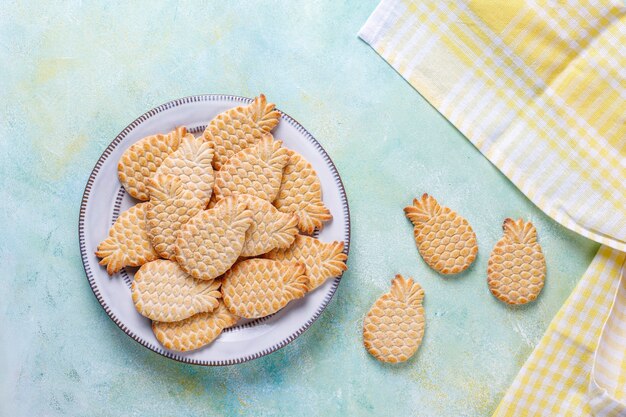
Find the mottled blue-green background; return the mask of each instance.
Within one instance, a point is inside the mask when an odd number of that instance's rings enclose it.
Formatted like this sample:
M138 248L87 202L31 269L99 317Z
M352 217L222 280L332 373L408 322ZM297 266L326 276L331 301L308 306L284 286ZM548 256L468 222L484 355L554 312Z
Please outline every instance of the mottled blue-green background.
M0 17L0 416L230 416L311 415L488 416L591 260L598 246L560 227L540 212L462 136L355 34L377 4L377 0L345 2L327 0L287 2L236 1L222 2L1 2ZM174 362L149 351L130 339L107 317L90 290L80 261L77 237L78 212L84 185L97 158L119 131L144 111L173 98L202 93L226 93L253 97L261 91L299 121L324 145L337 165L346 186L352 213L353 230L349 269L327 311L304 335L282 350L253 362L226 368L201 368ZM361 317L398 272L415 277L426 290L427 331L419 353L407 363L397 366L380 365L361 346ZM536 225L548 262L547 284L536 304L513 310L498 303L487 290L485 274L489 250L501 235L501 222L506 216L530 218ZM428 269L417 253L410 226L401 209L425 190L466 216L477 232L480 248L478 259L468 272L453 278L443 278Z

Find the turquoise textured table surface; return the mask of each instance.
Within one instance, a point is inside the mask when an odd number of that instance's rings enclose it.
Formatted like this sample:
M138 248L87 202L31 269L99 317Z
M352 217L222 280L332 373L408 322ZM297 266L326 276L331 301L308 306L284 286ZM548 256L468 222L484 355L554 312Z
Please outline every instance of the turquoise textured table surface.
M42 2L4 2L0 17L0 251L0 416L287 416L342 415L403 416L488 416L593 257L598 246L560 226L543 214L433 108L356 35L378 1L326 2L120 2L49 4ZM125 335L106 315L91 292L79 256L77 229L79 207L85 183L98 157L113 138L138 115L170 99L202 93L226 93L252 97L261 92L305 126L319 140L336 163L348 193L353 225L349 269L328 309L307 332L280 351L254 361L233 367L205 368L177 363L147 350ZM425 288L426 333L420 350L408 363L394 366L379 363L362 348L362 317L397 272L415 278ZM546 286L537 302L522 308L508 308L494 299L486 287L486 267L490 250L501 235L501 223L506 216L528 218L536 224L548 267ZM473 266L461 275L442 279L419 258L403 208L425 191L468 218L479 238L479 255Z

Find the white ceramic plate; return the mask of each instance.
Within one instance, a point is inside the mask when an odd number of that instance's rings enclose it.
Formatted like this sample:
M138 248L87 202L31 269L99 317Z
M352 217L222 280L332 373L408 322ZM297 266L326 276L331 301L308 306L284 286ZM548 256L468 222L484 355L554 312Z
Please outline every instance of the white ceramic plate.
M198 365L230 365L252 360L282 348L300 335L320 316L338 287L341 277L332 278L302 299L290 303L283 309L270 317L249 321L243 321L228 329L212 344L194 351L182 353L165 349L159 344L151 330L150 321L137 313L132 302L130 287L136 268L127 268L112 277L108 276L104 267L100 266L94 253L98 244L107 236L108 230L120 213L137 203L124 190L117 178L117 163L123 152L136 141L148 135L167 132L182 124L195 135L200 135L209 121L219 113L233 107L251 102L248 98L220 95L201 95L174 100L149 111L134 121L121 132L106 149L96 164L87 182L81 205L79 221L79 239L81 255L88 281L96 297L110 318L129 336L144 346L169 358ZM350 239L350 223L348 202L341 179L332 161L319 143L295 120L281 112L281 121L273 133L286 147L301 153L313 166L322 182L323 198L334 218L326 224L317 237L323 241L343 240L348 254Z

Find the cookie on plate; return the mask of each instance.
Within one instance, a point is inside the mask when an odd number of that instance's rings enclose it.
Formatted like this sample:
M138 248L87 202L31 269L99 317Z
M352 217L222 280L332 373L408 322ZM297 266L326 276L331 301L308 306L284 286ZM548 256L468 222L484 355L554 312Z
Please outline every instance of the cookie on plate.
M196 197L193 191L186 189L181 179L172 175L157 174L149 180L150 199L146 216L148 234L154 248L161 257L175 261L175 249L177 233L184 224L204 208L205 203Z
M106 266L108 275L112 275L126 266L140 266L147 262L157 259L158 255L151 243L147 232L146 217L148 203L140 203L121 213L109 231L109 235L104 241L99 244L95 253L101 259L99 263Z
M374 304L367 314L364 320L363 331L364 346L370 354L380 361L392 363L403 362L412 357L419 347L423 337L425 326L425 319L422 303L424 296L424 292L420 285L416 283L411 279L404 279L401 275L397 275L392 281L391 291L381 296Z
M301 263L294 263L264 259L249 259L238 263L224 275L221 291L225 306L235 315L246 318L258 318L272 314L283 308L289 302L304 296L308 288L308 279L305 273L305 266Z
M131 289L133 301L138 312L149 319L164 322L172 322L179 321L199 313L212 311L218 306L221 295L219 288L222 281L218 280L205 281L195 279L183 271L176 262L161 259L144 264L135 274Z
M412 206L408 206L404 210L407 217L414 225L414 236L420 255L431 268L442 274L457 274L468 268L476 258L478 250L476 236L468 221L447 207L442 206L431 196L424 194L421 199L414 198Z
M298 235L292 245L283 249L276 249L264 256L269 259L293 262L303 262L306 268L306 274L309 279L309 291L313 290L330 278L340 276L347 268L346 264L347 256L344 252L344 242L340 242L336 241L327 243L319 241L318 239L302 235Z
M218 170L234 155L240 151L253 145L265 134L270 132L279 122L280 114L272 103L267 103L265 96L262 94L247 106L239 106L228 110L216 116L206 128L203 134L204 139L213 145L215 153L213 163L214 168Z
M280 189L277 197L273 203L281 212L294 213L299 217L299 222L298 226L301 232L308 234L313 233L316 228L320 229L325 221L329 221L332 217L329 210L324 204L322 200L322 191L320 181L315 171L309 162L305 160L302 156L294 151L288 150L289 160L284 169Z
M210 280L218 277L227 271L235 262L240 255L244 245L246 232L253 222L252 211L248 209L246 202L236 196L231 196L219 201L214 208L201 211L184 224L178 232L175 249L176 259L185 272L198 279Z
M212 165L214 152L211 144L205 141L201 138L196 138L190 134L183 138L181 143L178 149L165 158L157 170L156 175L172 175L180 179L185 189L192 191L195 197L203 202L205 207L211 198L214 181L214 175Z
M128 148L122 155L118 163L118 176L121 183L129 194L133 197L139 200L146 201L149 199L149 193L147 187L148 181L158 169L162 162L166 158L179 147L182 138L188 135L185 127L179 127L165 135L161 134L154 135L143 138Z
M252 211L253 220L252 224L245 234L245 242L240 257L252 257L264 254L276 248L285 248L290 246L294 241L298 232L298 219L296 215L291 213L283 213L277 210L269 201L250 195L240 193L239 198L247 203L247 208Z
M504 236L496 243L488 262L488 286L493 295L500 300L508 304L517 305L525 304L536 299L544 286L546 271L545 259L541 247L537 241L537 230L530 221L526 222L522 219L514 220L506 218L503 225Z
M235 194L246 194L253 195L271 202L276 198L280 187L283 169L289 158L287 149L281 147L282 142L274 140L271 134L266 134L255 144L235 154L217 171L214 189L216 200Z
M217 308L211 312L197 314L181 321L168 323L152 321L152 329L157 339L165 348L180 351L186 351L198 349L212 342L221 334L224 329L234 325L238 321L238 317L234 315L220 302Z

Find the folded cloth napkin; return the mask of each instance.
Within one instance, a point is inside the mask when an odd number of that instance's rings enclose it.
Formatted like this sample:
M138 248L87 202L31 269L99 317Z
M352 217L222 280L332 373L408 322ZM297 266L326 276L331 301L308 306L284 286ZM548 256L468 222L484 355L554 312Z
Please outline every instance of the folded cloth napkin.
M534 203L562 225L604 245L575 290L554 320L497 409L496 415L626 415L626 361L623 356L626 339L626 294L621 293L626 234L626 8L622 1L572 0L557 3L533 0L383 0L358 34L451 122Z
M626 335L626 282L615 277L625 265L626 254L603 245L590 266L569 298L550 324L546 332L506 393L493 416L583 416L587 415L606 416L623 416L626 409L621 403L626 399L626 368L624 360ZM615 299L616 291L621 297L619 302ZM598 355L594 369L594 354Z

